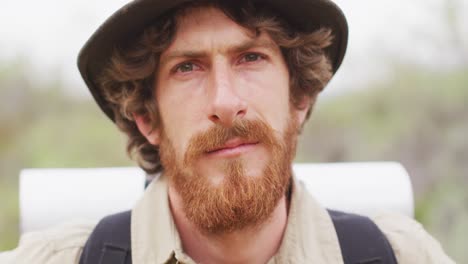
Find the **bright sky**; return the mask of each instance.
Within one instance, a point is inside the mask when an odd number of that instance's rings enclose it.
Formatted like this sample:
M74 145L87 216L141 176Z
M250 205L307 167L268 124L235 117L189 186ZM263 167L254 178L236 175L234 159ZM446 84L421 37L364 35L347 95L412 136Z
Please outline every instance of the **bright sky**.
M347 16L350 29L348 52L341 69L327 90L334 92L340 92L359 87L372 80L388 76L388 63L401 61L443 68L452 67L462 63L461 49L464 53L466 63L468 59L468 1L460 0L335 0ZM76 66L76 57L80 48L97 27L110 15L127 1L121 0L59 0L21 1L5 0L0 11L0 60L8 61L18 57L28 58L39 75L46 79L60 78L74 88L73 93L89 96L80 78ZM444 17L447 13L443 11L447 3L456 3L454 10L459 13L458 20L454 22L457 34L450 33L447 21ZM459 36L460 46L453 45L453 35Z

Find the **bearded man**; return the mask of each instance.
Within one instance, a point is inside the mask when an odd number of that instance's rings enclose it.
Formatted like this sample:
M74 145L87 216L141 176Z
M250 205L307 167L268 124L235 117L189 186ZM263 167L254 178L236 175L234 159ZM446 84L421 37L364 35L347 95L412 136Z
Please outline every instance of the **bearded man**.
M297 144L297 137L309 115L317 96L340 66L346 49L347 35L346 20L339 8L328 0L288 1L188 1L138 0L124 7L105 22L84 47L79 57L79 67L83 77L100 107L129 138L128 150L148 174L161 174L148 186L145 195L131 211L107 217L95 227L76 226L41 233L42 241L33 236L8 255L13 263L335 263L453 263L443 252L439 244L415 222L400 216L388 215L376 217L373 222L362 217L331 211L322 208L295 178L291 167ZM340 225L340 219L350 219L356 223Z

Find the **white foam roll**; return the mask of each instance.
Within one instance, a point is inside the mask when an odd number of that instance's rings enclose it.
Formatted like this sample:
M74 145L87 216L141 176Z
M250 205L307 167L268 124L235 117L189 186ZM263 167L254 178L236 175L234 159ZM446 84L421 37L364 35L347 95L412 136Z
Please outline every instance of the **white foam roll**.
M22 170L20 177L20 227L22 233L41 229L75 220L98 220L109 214L131 209L136 201L142 194L144 190L145 173L139 168L105 168L101 169L30 169Z
M27 169L22 171L20 175L20 223L22 233L42 229L75 220L91 220L96 221L109 214L131 209L144 192L145 173L140 168L98 168L96 169ZM336 163L314 164L294 164L294 171L298 178L305 183L306 187L321 204L328 208L335 209L367 215L371 215L380 211L391 211L413 216L413 199L411 185L408 174L400 164L387 162L385 163Z
M398 212L413 218L414 211L414 207L412 187L409 175L400 163L392 162L364 162L362 163L332 163L310 164L294 164L294 171L300 180L304 182L307 188L320 203L327 208L341 210L370 216L380 212Z

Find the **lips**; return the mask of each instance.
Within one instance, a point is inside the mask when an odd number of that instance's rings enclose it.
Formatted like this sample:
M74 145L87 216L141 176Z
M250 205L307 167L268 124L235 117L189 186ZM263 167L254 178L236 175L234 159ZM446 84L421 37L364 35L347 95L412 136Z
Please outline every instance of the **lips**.
M207 151L207 154L214 154L219 153L232 152L237 150L241 150L255 145L259 143L258 141L252 141L246 140L239 138L235 138L227 141L222 145L214 148Z

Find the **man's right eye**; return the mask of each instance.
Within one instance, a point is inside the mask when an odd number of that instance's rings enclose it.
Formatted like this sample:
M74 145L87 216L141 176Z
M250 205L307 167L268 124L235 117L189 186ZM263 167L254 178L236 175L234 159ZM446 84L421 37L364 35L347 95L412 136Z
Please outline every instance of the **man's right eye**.
M197 69L197 67L194 63L190 62L184 62L175 67L174 72L179 72L184 73L193 71Z

